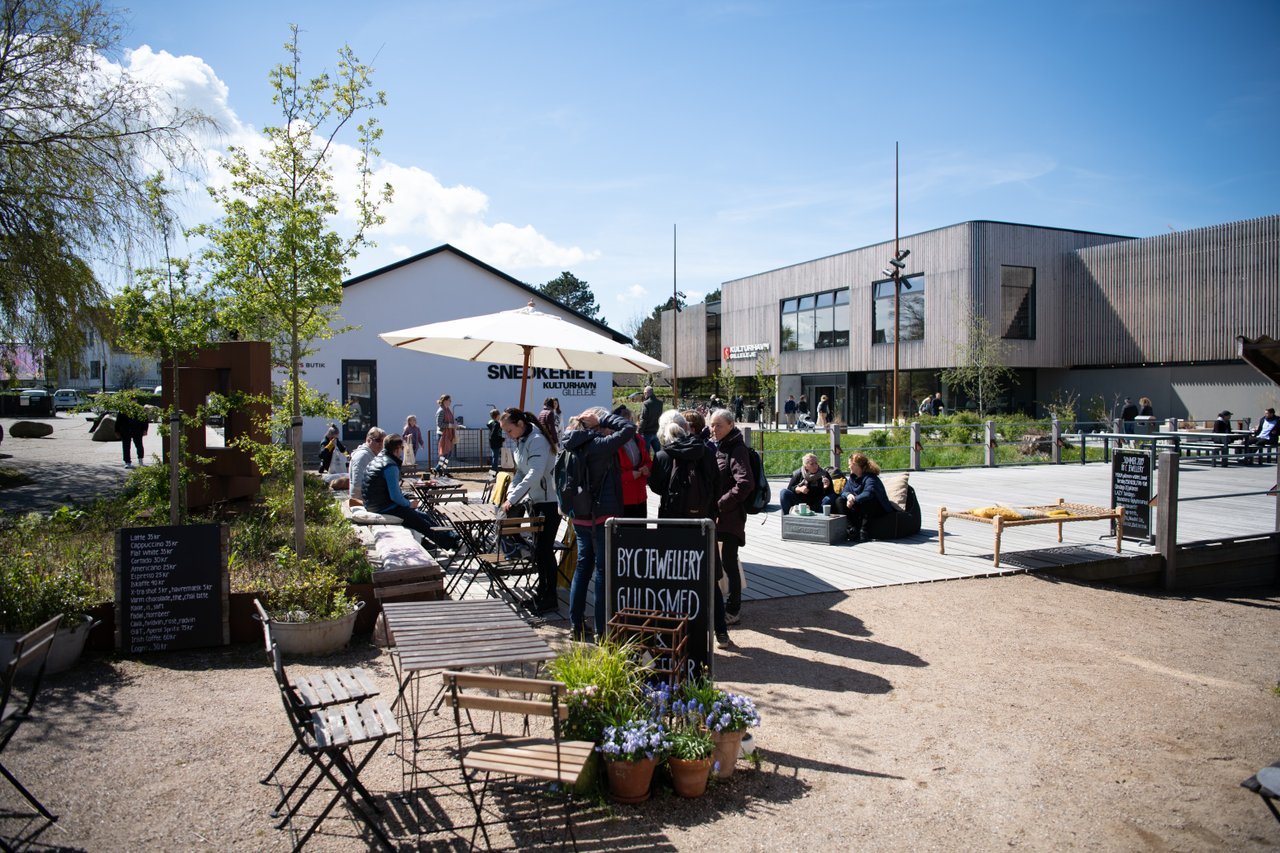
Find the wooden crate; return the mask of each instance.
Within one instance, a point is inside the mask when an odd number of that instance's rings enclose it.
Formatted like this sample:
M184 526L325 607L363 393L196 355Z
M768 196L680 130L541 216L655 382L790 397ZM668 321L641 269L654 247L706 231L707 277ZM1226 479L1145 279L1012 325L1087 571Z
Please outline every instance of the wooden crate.
M615 612L609 622L609 637L616 642L635 642L651 662L654 675L673 686L680 684L688 670L688 617L648 610L625 608Z

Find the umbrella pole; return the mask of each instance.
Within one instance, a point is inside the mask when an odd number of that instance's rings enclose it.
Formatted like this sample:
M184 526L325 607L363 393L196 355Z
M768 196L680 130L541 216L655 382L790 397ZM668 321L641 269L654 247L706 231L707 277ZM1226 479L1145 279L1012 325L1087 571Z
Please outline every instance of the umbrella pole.
M520 398L520 410L524 412L525 408L526 391L529 373L529 364L532 347L525 344L523 347L524 357Z

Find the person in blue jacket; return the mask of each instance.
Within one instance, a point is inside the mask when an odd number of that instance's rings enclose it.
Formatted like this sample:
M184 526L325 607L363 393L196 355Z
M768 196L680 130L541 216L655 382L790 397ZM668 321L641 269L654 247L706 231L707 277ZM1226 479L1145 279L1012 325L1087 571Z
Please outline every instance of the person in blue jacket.
M617 452L636 435L635 424L602 408L592 408L571 419L561 441L561 446L570 452L586 454L588 486L569 498L578 542L578 560L570 590L570 622L573 639L591 641L592 633L584 624L586 600L589 583L594 582L594 633L603 637L606 628L604 573L606 559L605 548L605 522L610 518L622 515L622 489Z
M420 533L437 547L456 550L458 546L457 536L451 532L434 530L428 517L416 510L417 501L406 498L400 489L401 463L404 441L401 435L392 433L385 438L382 450L368 466L363 491L363 501L369 511L401 518L405 527Z
M854 542L862 541L864 537L863 529L868 521L892 511L894 507L890 502L879 476L880 470L878 464L861 453L853 453L849 459L849 475L835 505L835 511L843 512L848 518L848 539Z

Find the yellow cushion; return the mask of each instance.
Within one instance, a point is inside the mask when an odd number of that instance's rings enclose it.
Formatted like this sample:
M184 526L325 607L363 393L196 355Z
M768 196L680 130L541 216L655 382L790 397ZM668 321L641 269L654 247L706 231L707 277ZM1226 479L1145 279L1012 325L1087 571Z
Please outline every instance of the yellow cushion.
M1023 517L1016 511L1008 507L994 506L988 506L970 510L968 514L984 518L993 518L998 517L1008 520L1018 520Z
M906 472L882 477L881 480L889 500L901 510L905 511L907 506L909 476Z
M503 470L496 475L491 497L491 503L495 505L500 506L504 503L512 481L512 474Z
M842 491L846 481L846 478L837 478L832 480L832 487L835 493L838 494Z

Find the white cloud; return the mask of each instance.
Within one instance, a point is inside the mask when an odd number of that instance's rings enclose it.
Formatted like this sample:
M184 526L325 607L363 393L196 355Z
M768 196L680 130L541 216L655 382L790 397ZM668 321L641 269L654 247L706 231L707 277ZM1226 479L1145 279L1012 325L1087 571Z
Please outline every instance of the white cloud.
M463 185L444 187L431 173L417 167L385 162L375 165L372 186L393 185L394 199L381 209L387 221L369 234L382 245L373 255L382 262L408 256L446 242L504 270L566 269L600 257L599 252L559 244L530 225L488 222L489 197L479 189ZM166 91L176 107L196 108L215 118L220 130L215 139L197 140L206 150L206 173L196 186L188 186L184 220L192 224L217 217L218 211L208 198L204 186L225 186L230 177L218 164L218 156L230 144L254 151L265 146L265 136L239 118L231 106L231 94L210 66L198 57L173 55L144 46L128 53L129 71ZM340 143L332 149L331 173L339 196L339 231L354 225L358 184L359 150Z
M634 284L615 296L616 300L621 303L637 302L643 300L649 295L649 289L639 284Z

